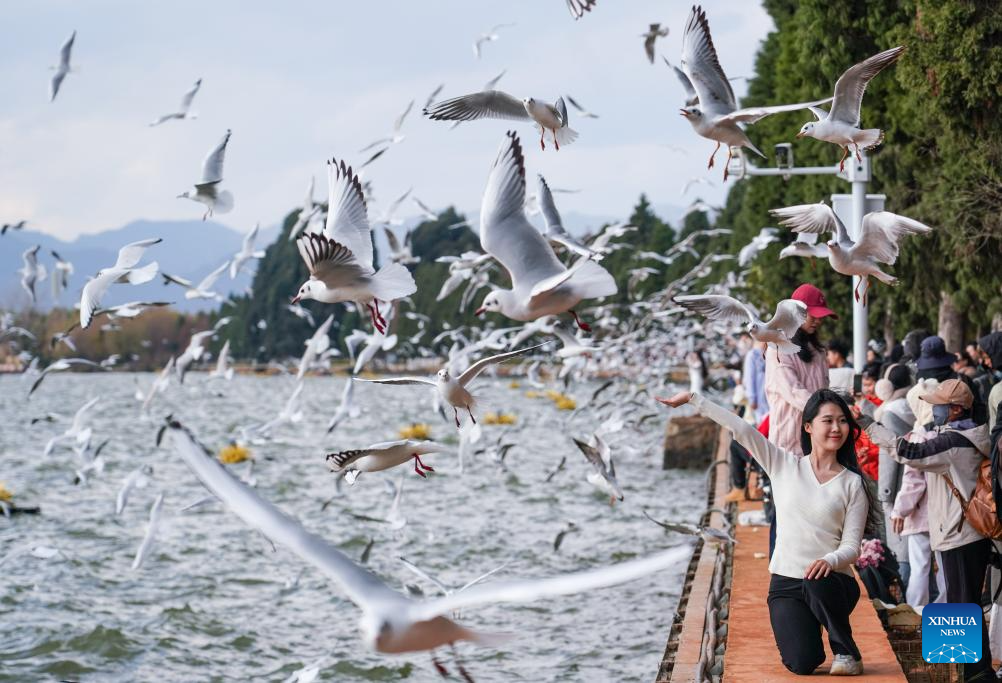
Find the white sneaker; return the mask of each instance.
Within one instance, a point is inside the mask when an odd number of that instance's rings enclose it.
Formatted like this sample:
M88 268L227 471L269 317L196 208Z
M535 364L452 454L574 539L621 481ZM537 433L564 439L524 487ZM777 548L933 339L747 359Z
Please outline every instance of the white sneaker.
M836 654L828 675L835 676L854 676L863 674L863 668L862 661L856 659L850 655Z

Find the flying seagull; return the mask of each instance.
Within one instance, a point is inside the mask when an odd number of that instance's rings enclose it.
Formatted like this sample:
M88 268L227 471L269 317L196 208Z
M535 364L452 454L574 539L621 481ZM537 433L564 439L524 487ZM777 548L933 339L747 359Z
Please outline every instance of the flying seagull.
M672 302L689 310L697 312L712 320L726 321L731 320L747 323L746 329L755 340L773 344L781 354L792 354L800 350L799 346L791 341L795 333L805 321L807 316L807 308L804 303L793 299L782 300L777 305L775 315L767 322L762 322L754 310L735 298L725 295L687 295L673 297Z
M556 149L560 150L560 144L571 144L579 134L568 126L569 120L566 105L560 96L553 105L531 97L520 100L502 91L489 90L446 100L423 110L424 114L434 120L468 121L485 118L534 122L539 130L541 149L545 150L545 133L550 130Z
M854 243L844 225L832 209L823 202L816 204L794 206L772 210L771 214L779 218L781 224L797 232L820 233L832 232L836 238L827 243L830 264L835 271L842 274L861 276L854 289L854 295L857 301L862 297L866 306L868 287L868 277L872 276L892 287L899 282L896 278L884 272L878 264L894 265L899 252L899 243L905 236L930 233L932 228L915 220L886 211L872 212L863 217L859 241ZM860 283L864 285L862 296L859 291Z
M476 314L498 312L514 320L527 322L543 316L570 312L579 326L587 331L590 327L581 322L573 309L581 300L614 295L618 288L611 274L593 260L584 258L567 268L557 258L548 242L525 217L525 180L524 157L517 135L509 131L499 150L490 173L480 212L480 239L483 249L501 263L508 272L512 286L510 290L497 288L487 294Z
M22 287L28 294L31 300L33 306L37 301L36 288L37 283L44 280L47 275L46 267L38 262L37 254L41 247L40 245L36 245L26 250L22 254L23 266L19 271L21 275L21 283Z
M500 37L497 32L502 28L513 26L515 25L511 23L504 23L493 26L488 32L482 33L478 39L473 44L473 50L477 59L481 59L481 50L484 43L491 42L498 40Z
M135 267L147 248L161 242L160 237L131 243L121 248L114 266L100 270L95 277L86 283L82 291L80 309L80 326L85 329L89 326L100 305L100 301L111 285L115 283L143 284L151 280L156 276L159 266L155 261L141 267Z
M177 111L164 115L160 116L149 124L151 127L159 125L167 121L175 119L180 120L197 118L197 114L189 111L193 100L200 88L202 81L200 77L189 90L184 95L179 106Z
M665 37L669 34L669 27L661 27L661 23L651 23L647 32L641 35L644 39L644 47L645 53L651 64L654 64L655 56L655 44L657 39Z
M386 322L378 308L378 301L391 302L416 292L415 280L406 267L398 263L390 263L375 271L373 267L373 250L371 232L366 206L358 176L342 161L331 160L328 164L329 194L327 219L323 235L305 234L298 238L297 245L310 275L291 302L295 304L304 298L329 303L353 301L368 308L374 327L384 334Z
M457 428L461 426L458 415L459 409L467 410L472 422L477 423L472 410L476 403L476 397L466 388L476 377L488 367L540 348L546 343L484 358L469 366L465 371L454 378L447 367L439 370L434 379L422 377L405 377L369 380L353 376L353 380L381 384L404 385L428 385L436 388L441 398L454 408L454 415Z
M60 50L60 58L59 65L55 68L56 72L53 76L50 83L50 102L54 101L67 74L72 71L70 64L71 54L75 39L76 31L74 30L69 38L63 45Z
M231 210L234 204L232 194L226 190L220 190L219 186L223 179L223 164L227 145L231 135L231 131L227 130L221 142L208 154L203 162L201 178L194 186L194 192L189 190L179 194L176 198L187 198L205 204L207 209L203 217L203 221L215 213L225 213Z
M688 103L694 94L698 101L681 109L681 114L689 121L696 133L717 143L715 150L710 156L707 168L713 168L714 158L721 144L728 145L728 158L724 168L724 180L726 181L733 147L746 147L765 159L764 154L753 144L738 123L753 123L772 114L803 109L827 102L830 98L803 103L739 109L730 83L719 63L705 13L699 6L693 6L683 37L682 75L690 82L686 90Z
M259 232L260 224L257 224L243 239L240 251L236 253L230 263L230 275L231 279L235 279L243 266L248 260L265 258L265 250L254 250L254 242Z
M857 160L861 160L860 145L867 151L881 144L885 136L881 129L859 129L862 98L868 84L879 72L896 62L906 47L898 46L870 57L846 70L836 83L833 101L828 113L815 106L808 107L817 120L805 123L796 137L811 137L836 144L844 149L839 165L840 172L844 170L844 163L850 152L850 146L854 147Z
M551 243L559 245L573 253L599 262L605 255L591 249L569 234L562 224L562 220L554 202L551 190L542 175L538 176L538 195L540 208L546 224L544 235Z
M543 579L492 582L436 599L420 601L413 600L387 586L382 580L347 557L331 543L311 532L230 473L178 422L169 422L166 427L175 451L198 478L229 510L277 544L282 545L329 576L362 611L360 627L365 644L378 652L394 654L416 651L429 651L464 640L486 645L496 642L499 637L471 630L446 616L455 610L481 604L509 602L537 602L542 598L588 591L629 581L680 564L688 559L692 548L686 545L636 560Z

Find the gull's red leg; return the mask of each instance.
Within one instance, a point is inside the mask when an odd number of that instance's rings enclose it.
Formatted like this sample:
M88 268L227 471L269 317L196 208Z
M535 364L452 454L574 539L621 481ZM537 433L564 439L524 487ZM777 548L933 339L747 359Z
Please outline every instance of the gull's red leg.
M473 414L470 406L468 404L467 409L473 423L476 424L476 420Z
M556 134L557 133L556 129L552 129L553 139L556 151L559 151L559 143L557 139Z
M458 418L458 410L454 405L454 415L457 428L460 428L460 422Z
M844 152L839 164L839 171L842 172L844 171L844 163L849 154L849 148L845 147L842 152Z
M729 173L729 163L732 158L732 154L730 146L728 146L728 153L727 160L725 163L724 174L723 179L726 183Z
M707 169L711 169L714 165L714 159L716 154L719 150L721 143L718 141L714 151L711 155L709 159Z
M421 467L423 470L428 471L435 472L434 468L430 466L425 465L417 453L414 453L413 456L415 458L417 465Z
M386 320L381 314L378 307L378 300L373 298L373 306L375 310L375 314L378 319L381 323L384 329L386 325Z
M587 332L591 331L590 325L580 320L580 319L574 310L568 311L571 313L576 323L580 329Z
M545 143L544 139L545 135L545 129L541 127L541 135L540 140L541 150L545 150Z
M425 474L419 466L419 460L416 455L413 456L414 462L414 469L415 473L419 475L423 478L427 478Z

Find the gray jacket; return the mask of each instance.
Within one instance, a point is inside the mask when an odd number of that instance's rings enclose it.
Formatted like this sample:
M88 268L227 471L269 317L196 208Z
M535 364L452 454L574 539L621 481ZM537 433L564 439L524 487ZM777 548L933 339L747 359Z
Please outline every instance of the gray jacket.
M984 537L966 521L960 503L953 494L943 475L948 474L960 493L968 500L974 490L982 461L990 453L987 425L976 426L971 420L963 420L940 427L929 433L926 441L912 442L905 438L897 439L895 457L898 462L926 472L930 539L932 549L940 551L953 549L976 541Z

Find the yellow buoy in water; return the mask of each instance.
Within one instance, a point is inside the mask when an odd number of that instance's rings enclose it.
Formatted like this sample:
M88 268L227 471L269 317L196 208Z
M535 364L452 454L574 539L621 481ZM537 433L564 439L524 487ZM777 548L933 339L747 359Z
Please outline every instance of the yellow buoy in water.
M561 396L555 401L556 407L560 410L574 410L576 407L576 402L573 398L566 396Z
M0 482L0 501L6 502L10 502L13 498L13 494Z
M416 423L399 430L399 435L401 439L418 439L425 440L430 438L430 428L428 424L422 423Z
M516 389L520 388L520 382L516 380L512 380L508 385L510 389Z
M514 414L502 413L492 413L486 413L483 419L484 424L489 425L511 425L517 423L517 418Z
M525 392L525 397L532 399L542 398L543 396L539 391L530 390Z
M554 401L557 401L564 397L564 395L557 391L552 389L548 389L545 393L546 397Z
M219 460L224 464L236 464L245 461L250 457L250 453L248 449L234 442L232 442L221 449L219 455Z

